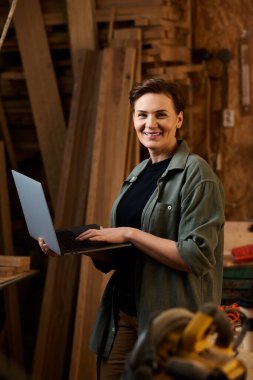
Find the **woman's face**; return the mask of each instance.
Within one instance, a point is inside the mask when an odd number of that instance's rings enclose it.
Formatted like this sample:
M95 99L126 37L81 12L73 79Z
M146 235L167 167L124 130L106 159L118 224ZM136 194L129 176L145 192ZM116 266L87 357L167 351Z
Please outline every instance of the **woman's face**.
M150 156L153 162L157 162L165 159L171 156L174 152L177 146L176 137L176 130L182 127L181 126L183 121L183 113L181 112L177 114L174 107L173 101L166 95L162 93L161 94L147 93L139 98L135 103L133 118L134 126L138 137L141 143L149 150Z

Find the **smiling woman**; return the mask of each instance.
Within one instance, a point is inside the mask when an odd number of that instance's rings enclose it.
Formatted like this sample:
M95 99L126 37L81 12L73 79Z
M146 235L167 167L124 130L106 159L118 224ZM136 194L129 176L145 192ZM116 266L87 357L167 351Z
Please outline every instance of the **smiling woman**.
M177 139L177 130L182 127L183 120L184 104L179 86L161 79L153 78L136 85L130 93L130 103L132 108L134 127L140 141L148 150L150 157L136 166L126 179L112 208L110 228L90 229L78 236L80 240L102 241L114 243L130 242L131 246L118 251L111 257L111 261L105 263L93 259L95 267L104 272L113 271L102 299L91 338L90 349L98 354L98 380L118 380L123 372L126 358L136 342L138 335L148 324L151 315L155 312L170 308L181 307L194 312L207 302L220 303L222 287L224 204L223 187L205 160L190 152L185 141ZM47 249L41 241L41 249Z
M98 380L115 380L120 378L126 358L136 342L138 336L148 324L151 315L155 312L174 307L182 307L194 312L205 302L220 303L222 287L224 205L223 186L204 159L190 152L185 141L178 140L177 132L183 124L184 101L180 89L177 85L158 78L151 78L135 86L130 93L130 102L133 115L134 128L140 141L148 150L150 157L137 165L123 183L121 191L113 206L111 216L111 227L98 230L89 230L78 238L114 242L132 242L132 247L114 256L111 263L103 264L94 260L95 267L105 272L115 270L106 288L97 317L91 340L91 350L98 354Z
M140 141L149 151L152 162L159 162L172 156L176 149L177 145L176 133L177 129L181 128L183 121L183 113L182 109L177 115L173 101L168 95L162 94L148 93L136 100L133 115L134 126Z

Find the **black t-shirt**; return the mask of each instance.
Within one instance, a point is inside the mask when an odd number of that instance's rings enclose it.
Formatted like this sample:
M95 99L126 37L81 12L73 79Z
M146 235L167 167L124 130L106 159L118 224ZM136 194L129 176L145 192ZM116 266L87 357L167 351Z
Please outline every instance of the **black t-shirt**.
M171 158L155 163L149 163L143 172L133 184L122 198L118 205L116 219L117 223L117 227L124 226L128 226L141 229L141 216L144 208L148 200L157 187L157 182L167 167ZM126 251L122 257L119 264L119 268L117 271L117 285L119 297L119 306L121 310L130 315L136 315L136 310L134 292L134 280L136 260L139 253L138 248L133 247Z

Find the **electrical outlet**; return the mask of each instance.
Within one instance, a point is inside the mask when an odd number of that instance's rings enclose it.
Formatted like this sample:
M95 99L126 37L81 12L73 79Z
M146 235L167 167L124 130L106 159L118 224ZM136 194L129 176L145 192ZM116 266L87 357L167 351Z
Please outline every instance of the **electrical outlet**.
M223 125L224 127L228 127L229 128L234 127L234 111L230 109L224 109L223 112Z

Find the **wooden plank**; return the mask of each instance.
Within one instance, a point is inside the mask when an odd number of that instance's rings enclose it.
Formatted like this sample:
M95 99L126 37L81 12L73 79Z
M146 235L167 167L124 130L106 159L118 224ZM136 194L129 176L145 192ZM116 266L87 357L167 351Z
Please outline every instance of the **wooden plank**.
M41 313L37 335L32 374L31 378L34 380L61 380L66 379L68 375L71 351L71 346L73 331L73 326L76 304L80 264L80 255L74 255L72 256L65 256L58 258L50 257L47 270L47 274L41 309Z
M146 73L150 75L156 75L169 74L174 76L175 75L194 73L198 73L202 71L204 71L204 66L195 64L196 65L190 65L166 66L154 67L146 68Z
M15 269L14 267L10 267L6 266L2 267L0 265L0 278L13 276L13 275L17 273L15 273Z
M0 266L9 266L16 267L29 266L31 261L31 257L29 256L20 256L0 255Z
M58 227L63 227L63 223L67 224L78 225L83 224L85 220L86 205L89 179L94 135L97 110L97 103L102 56L102 52L84 49L79 52L78 67L79 76L77 77L72 100L72 104L63 161L55 218L55 225Z
M40 272L37 270L31 270L20 273L16 274L12 276L3 278L0 278L0 290L5 289L9 287L9 285L12 285L12 290L14 285L23 280L31 277L38 274ZM1 341L1 337L0 339ZM1 342L0 344L1 346Z
M58 188L59 178L65 139L65 121L55 75L53 64L51 57L45 29L39 0L25 0L18 3L14 17L14 23L20 52L21 56L33 113L36 128L42 156L53 206L55 207Z
M141 16L138 17L140 18L136 18L135 21L135 26L137 27L156 26L163 26L167 29L169 29L172 27L185 28L185 29L189 27L188 23L186 21L180 20L169 20L165 18L144 18Z
M95 372L96 355L90 352L88 347L89 345L89 339L94 322L99 300L100 300L105 283L104 278L109 278L95 269L91 260L86 256L82 256L81 261L81 270L80 274L78 299L76 312L74 336L71 361L71 364L69 376L69 380L87 379L92 380L96 380L96 370Z
M136 49L135 75L134 82L140 82L142 77L141 57L142 51L141 52L142 42L142 32L141 28L124 28L120 29L115 29L113 34L113 38L110 42L110 46L115 48L124 47L132 47ZM127 150L126 157L126 164L124 176L125 177L129 174L131 169L140 161L140 148L139 141L136 135L133 125L132 117L130 117L129 124L129 130Z
M165 9L161 6L154 7L150 6L136 7L132 6L134 7L120 8L116 7L117 10L115 16L115 21L133 21L140 18L140 16L144 18L166 18L167 13ZM100 10L96 9L95 16L97 22L110 22L111 20L111 8L106 8L108 9L102 9Z
M0 207L1 225L2 233L1 233L3 245L1 248L2 250L1 254L8 255L13 255L14 253L13 243L12 236L12 229L10 213L10 204L8 190L8 182L6 170L5 147L3 141L0 141L0 179L1 177L0 184Z
M22 339L20 317L18 298L18 294L16 285L6 288L4 294L4 299L6 314L8 317L5 322L7 334L7 338L11 359L16 362L22 365L23 361L23 354ZM8 190L8 183L7 178L4 145L2 141L0 141L0 179L1 177L0 186L0 202L1 224L1 228L3 243L1 255L13 255L14 253L12 234L11 218L10 213L10 206Z
M136 3L132 4L121 2L118 4L113 6L109 6L105 4L101 7L101 6L96 5L96 18L98 22L103 22L110 21L110 14L112 9L116 9L115 21L135 20L139 20L141 18L153 19L166 18L169 20L175 20L182 21L185 17L184 18L185 9L182 8L182 3L166 4L151 5L150 3L140 4Z
M130 115L130 110L128 98L129 92L134 80L135 56L136 53L134 48L120 49L114 49L108 48L104 50L104 57L101 82L100 97L98 101L98 111L95 135L95 145L93 150L92 167L92 174L89 187L87 218L87 222L93 221L106 227L109 221L109 211L116 196L119 190L119 187L124 177L124 170ZM103 202L104 207L98 207L101 203L101 190L103 190Z
M142 54L142 62L154 61L161 62L161 61L183 63L189 63L189 58L190 52L188 48L184 46L169 46L165 44L161 44L158 40L157 43L152 42L152 47L147 49L143 49Z
M25 78L24 73L22 72L10 71L6 71L0 74L0 78L4 80L24 80Z
M25 272L29 271L30 267L30 265L25 265L23 266L0 266L0 278L3 277L8 277Z
M99 86L102 52L83 49L79 54L79 75L75 84L66 143L63 160L57 205L55 215L55 225L59 227L65 224L83 224L85 220L85 215L87 192L90 170L90 164L97 109L97 99ZM48 272L45 286L38 337L36 344L35 362L33 374L34 379L61 379L68 375L70 357L71 353L72 329L76 304L79 276L80 263L81 257L77 256L67 259L63 257L58 260L51 259L48 264ZM61 315L61 323L57 323L55 315ZM50 341L50 352L46 349ZM62 301L58 303L59 296L63 297Z
M131 47L136 49L136 57L135 72L135 76L134 81L138 83L141 79L141 58L142 50L141 52L142 46L142 32L141 28L123 28L121 29L115 29L113 32L113 37L111 41L110 42L109 46L115 48L127 48Z
M134 48L120 49L106 48L103 53L103 63L95 135L91 169L92 175L90 179L86 218L87 223L93 221L104 226L108 225L111 206L118 192L125 173L125 164L127 147L130 112L128 105L128 96L134 80L136 52ZM89 352L88 344L92 326L94 322L99 300L105 284L105 278L93 266L90 260L83 257L82 261L75 329L74 341L72 354L71 369L69 379L74 380L86 378L91 380L96 379L95 368L95 355Z
M94 50L98 48L98 42L96 24L94 20L94 0L67 0L66 5L67 3L68 26L72 59L74 78L78 77L78 54L80 49L89 49Z
M18 167L17 160L12 141L9 130L8 125L6 118L3 104L1 98L0 100L0 124L1 130L3 137L4 143L5 141L6 148L8 155L12 168L17 170Z

